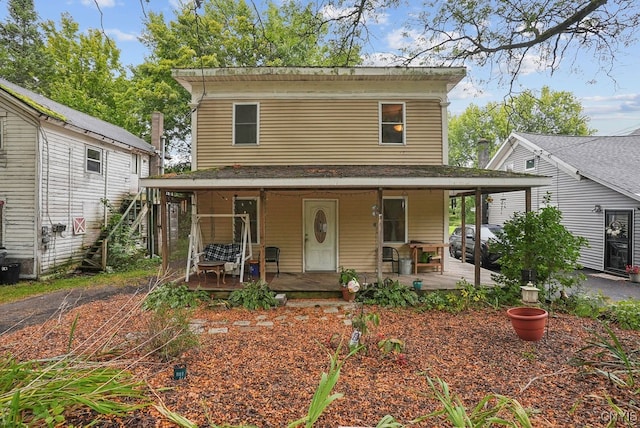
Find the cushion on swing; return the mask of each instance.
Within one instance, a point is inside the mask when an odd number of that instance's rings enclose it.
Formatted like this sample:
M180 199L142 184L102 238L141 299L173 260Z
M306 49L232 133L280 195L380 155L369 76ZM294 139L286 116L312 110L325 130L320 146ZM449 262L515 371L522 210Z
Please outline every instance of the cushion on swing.
M237 262L239 256L241 252L241 248L240 244L230 243L232 244L207 244L203 250L203 254L204 260L209 261L214 261Z

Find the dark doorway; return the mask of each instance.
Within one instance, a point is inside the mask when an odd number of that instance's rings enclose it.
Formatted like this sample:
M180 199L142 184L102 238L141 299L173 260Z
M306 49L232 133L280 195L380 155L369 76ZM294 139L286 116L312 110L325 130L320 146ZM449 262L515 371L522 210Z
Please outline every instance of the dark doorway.
M632 220L633 210L605 210L605 259L604 270L615 273L624 274L626 265L631 264L632 256L631 246L632 244Z

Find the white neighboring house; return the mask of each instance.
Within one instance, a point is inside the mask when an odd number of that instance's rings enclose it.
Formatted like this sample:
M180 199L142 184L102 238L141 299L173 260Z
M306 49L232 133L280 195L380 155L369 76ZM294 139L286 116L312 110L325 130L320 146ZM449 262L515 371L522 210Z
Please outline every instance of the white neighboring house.
M590 246L581 250L580 263L586 268L618 274L625 274L625 266L631 264L640 265L640 131L622 136L580 136L538 135L518 132L510 135L487 165L487 169L532 173L552 177L552 185L532 189L532 209L543 207L546 192L551 194L550 204L558 207L562 213L564 226L573 233L588 239ZM524 211L524 192L491 194L492 200L489 206L489 223L503 224L516 211Z
M0 247L6 247L8 261L21 263L20 278L30 279L37 278L63 264L80 262L89 246L94 244L109 212L100 200L106 199L116 208L126 196L138 193L138 179L149 175L150 160L155 154L154 147L122 128L77 111L0 78Z

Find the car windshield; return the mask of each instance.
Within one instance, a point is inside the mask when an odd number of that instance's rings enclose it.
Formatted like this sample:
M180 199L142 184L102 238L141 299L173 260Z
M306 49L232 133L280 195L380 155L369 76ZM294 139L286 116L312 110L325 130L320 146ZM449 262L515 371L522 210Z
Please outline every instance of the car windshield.
M481 240L497 239L497 238L496 234L502 230L503 229L499 226L493 225L490 225L486 226L482 226L481 229Z

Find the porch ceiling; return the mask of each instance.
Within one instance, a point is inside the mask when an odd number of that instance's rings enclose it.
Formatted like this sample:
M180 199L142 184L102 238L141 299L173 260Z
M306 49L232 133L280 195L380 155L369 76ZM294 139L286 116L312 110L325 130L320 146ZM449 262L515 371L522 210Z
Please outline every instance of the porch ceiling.
M140 179L140 184L145 187L162 189L168 191L184 191L208 189L328 189L352 189L356 188L407 189L433 188L450 190L452 194L462 194L480 188L487 192L497 192L521 190L534 187L551 185L551 177L511 172L439 165L277 165L273 166L253 165L235 165L231 166Z

